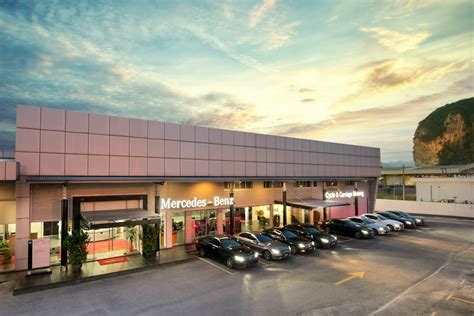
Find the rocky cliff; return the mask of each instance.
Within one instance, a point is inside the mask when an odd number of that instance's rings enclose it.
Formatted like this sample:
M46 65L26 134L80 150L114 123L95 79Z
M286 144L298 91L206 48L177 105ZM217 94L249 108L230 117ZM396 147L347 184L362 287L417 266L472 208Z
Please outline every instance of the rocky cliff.
M413 139L413 155L416 166L427 166L457 164L465 164L474 162L474 98L468 98L446 105L435 110L419 123Z

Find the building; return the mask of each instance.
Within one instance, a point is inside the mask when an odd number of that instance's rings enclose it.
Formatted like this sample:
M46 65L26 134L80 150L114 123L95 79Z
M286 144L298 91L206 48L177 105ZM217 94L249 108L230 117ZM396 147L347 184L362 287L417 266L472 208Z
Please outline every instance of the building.
M140 227L143 223L160 223L160 248L168 248L193 242L197 236L250 229L254 230L295 221L309 223L336 217L344 217L373 210L380 168L380 150L374 148L228 130L94 114L31 106L18 106L16 122L16 150L15 161L3 162L6 176L0 180L2 193L10 202L0 210L0 236L9 242L17 270L27 269L28 249L27 244L29 239L44 238L50 239L50 262L55 263L64 262L60 249L65 230L80 229L81 221L88 229L92 242L89 246L89 257L93 260L140 248L140 239L128 240L129 230L123 225Z

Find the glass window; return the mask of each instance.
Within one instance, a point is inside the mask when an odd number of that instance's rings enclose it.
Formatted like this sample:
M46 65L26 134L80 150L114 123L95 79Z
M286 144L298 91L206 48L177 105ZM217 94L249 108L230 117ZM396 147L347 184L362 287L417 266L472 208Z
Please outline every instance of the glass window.
M325 184L326 182L326 186L331 187L336 187L338 185L337 181L326 181Z
M224 248L231 249L238 248L242 246L243 245L235 240L231 239L223 239L221 242L222 247Z
M346 186L354 186L355 185L355 181L346 181Z
M261 242L263 243L270 242L273 240L267 236L266 236L262 234L256 234L257 239Z
M250 234L246 233L242 233L238 236L245 238L250 239L252 239Z
M313 181L312 184L313 187L317 187L318 186L318 182L317 181Z
M282 232L285 237L288 238L294 238L298 236L292 232L287 230L283 230Z
M294 183L294 187L311 187L311 181L297 181Z
M263 184L264 188L272 188L273 186L273 182L271 181L264 181Z
M215 240L214 238L209 241L209 242L214 245L219 246L220 244L220 243L216 238Z
M276 188L282 188L283 186L283 182L279 181L275 181L273 184L273 187Z
M312 234L318 234L321 232L317 229L312 227L306 227L305 230L307 233Z

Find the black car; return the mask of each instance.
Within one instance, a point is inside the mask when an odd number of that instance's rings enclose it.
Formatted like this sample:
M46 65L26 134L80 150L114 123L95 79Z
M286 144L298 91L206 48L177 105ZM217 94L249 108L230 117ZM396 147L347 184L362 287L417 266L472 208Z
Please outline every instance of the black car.
M391 212L377 212L377 214L379 214L387 218L398 221L404 224L405 228L415 228L415 226L416 226L414 221L410 219L405 217L401 217Z
M233 237L223 236L206 236L196 240L196 247L201 257L208 256L224 262L228 268L240 267L242 268L257 264L259 255L248 247L243 244Z
M314 241L301 237L289 230L284 228L269 228L262 231L262 235L263 234L273 239L281 242L286 244L290 246L292 254L301 253L306 253L314 249L315 245Z
M426 225L425 224L425 219L422 217L417 216L401 211L396 211L390 210L386 211L399 216L403 218L407 218L413 221L418 226Z
M328 222L322 225L322 226L327 233L336 233L345 235L352 236L358 239L365 238L373 238L374 234L373 230L361 225L347 219L333 219Z
M284 227L289 230L290 230L300 236L308 239L314 241L317 248L329 248L337 246L337 237L333 235L326 233L322 231L316 226L308 224L290 224Z

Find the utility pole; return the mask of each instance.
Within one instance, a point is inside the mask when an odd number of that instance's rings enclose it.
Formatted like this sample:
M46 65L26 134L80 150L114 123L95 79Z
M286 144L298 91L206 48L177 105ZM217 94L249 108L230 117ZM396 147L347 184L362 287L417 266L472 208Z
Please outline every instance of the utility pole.
M405 167L406 166L402 165L402 200L405 200Z

